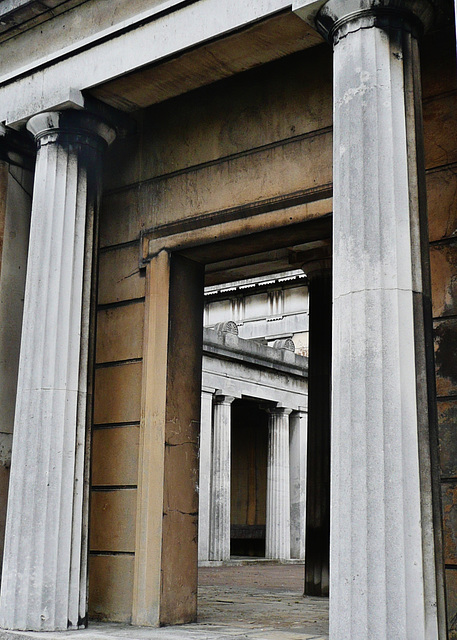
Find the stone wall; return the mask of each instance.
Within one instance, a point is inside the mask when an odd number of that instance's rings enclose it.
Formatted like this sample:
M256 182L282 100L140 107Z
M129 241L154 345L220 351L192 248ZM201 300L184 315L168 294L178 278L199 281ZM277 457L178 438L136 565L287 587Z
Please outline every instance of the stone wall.
M451 31L447 40L431 38L423 56L424 128L425 135L430 247L433 311L435 337L436 383L440 448L440 460L448 614L450 625L450 638L457 638L457 306L457 101L457 75L455 67L455 43Z

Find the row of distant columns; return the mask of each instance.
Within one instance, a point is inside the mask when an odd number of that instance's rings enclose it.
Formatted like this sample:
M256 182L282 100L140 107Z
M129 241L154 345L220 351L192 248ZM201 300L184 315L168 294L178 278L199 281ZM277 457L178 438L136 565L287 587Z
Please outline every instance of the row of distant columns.
M306 412L278 407L268 410L268 428L269 432L268 447L266 511L266 558L277 559L304 558L304 530L306 463L304 456L306 449ZM202 424L200 444L199 535L199 560L223 561L230 559L230 516L231 452L231 407L234 397L220 394L213 395L212 390L202 390Z
M425 185L418 38L432 20L434 4L431 0L294 0L295 9L321 31L334 48L334 186L331 528L330 640L404 638L427 640L445 637L439 504L431 471L436 436L433 409L433 366L427 246ZM87 384L90 282L100 156L114 134L100 121L87 114L70 111L37 115L28 123L38 146L15 424L0 610L1 627L42 630L74 628L84 624L86 613L87 502L85 492ZM148 580L159 580L162 559L153 553L158 535L147 523L164 517L161 501L154 516L146 517L139 535L138 576L144 565L145 577L134 615L136 622L178 621L179 596L167 573L168 615L147 615L157 608ZM142 490L154 500L152 473L144 456ZM151 347L150 363L160 365L164 361L161 344ZM188 618L196 608L195 596L189 597ZM151 283L158 286L153 265Z

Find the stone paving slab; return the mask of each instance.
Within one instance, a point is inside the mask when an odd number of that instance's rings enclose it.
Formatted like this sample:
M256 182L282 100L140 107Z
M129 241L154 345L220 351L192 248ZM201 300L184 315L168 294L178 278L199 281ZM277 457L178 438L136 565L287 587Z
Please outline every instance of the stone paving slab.
M328 599L303 597L303 567L294 565L261 565L251 562L244 566L203 568L199 570L198 623L164 628L135 627L124 624L93 622L87 629L75 631L38 633L34 632L0 631L0 640L328 640Z

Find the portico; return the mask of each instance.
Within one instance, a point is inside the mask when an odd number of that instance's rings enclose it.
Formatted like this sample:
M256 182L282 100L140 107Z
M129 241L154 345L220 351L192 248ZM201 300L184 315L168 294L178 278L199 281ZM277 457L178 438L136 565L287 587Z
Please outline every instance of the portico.
M14 337L19 365L14 423L13 444L0 604L0 626L15 630L54 630L83 627L87 620L87 565L91 587L91 616L154 626L194 621L197 613L198 448L200 415L203 283L273 272L299 262L302 253L326 247L333 233L330 561L330 640L403 638L427 640L446 639L436 400L427 227L427 200L432 241L454 245L439 206L444 176L453 184L453 148L438 158L433 135L423 138L419 42L436 21L442 3L429 0L350 1L266 0L221 4L214 0L141 4L110 22L97 2L90 0L41 24L43 51L26 59L27 46L19 47L16 62L6 55L0 90L0 119L8 131L31 132L37 147L21 342ZM290 488L290 452L285 430L297 417L298 406L270 407L268 556L290 555L290 496L275 499ZM211 490L200 494L200 508L227 490L228 415L236 393L205 381L204 393L215 393L213 452L206 442L201 459L219 459ZM212 558L227 557L227 513L221 511L202 543ZM441 359L456 308L449 293L444 312L433 310L442 327L438 355ZM437 392L442 402L455 402L454 373L440 363ZM439 84L424 76L427 96L443 103L454 90L450 73ZM325 591L327 560L322 553L314 575ZM75 13L100 14L100 31ZM24 196L15 209L25 225L29 204ZM32 24L17 40L25 44L38 36ZM452 581L453 551L446 542L446 565ZM1 300L5 258L11 247L3 237ZM331 46L333 50L333 119L331 113ZM6 138L5 163L10 166L12 147ZM202 415L209 416L211 400L205 396ZM92 515L89 529L89 490L92 494ZM327 526L316 519L306 529ZM13 44L7 38L1 45L8 52ZM452 467L445 480L453 488ZM454 110L441 106L449 119Z

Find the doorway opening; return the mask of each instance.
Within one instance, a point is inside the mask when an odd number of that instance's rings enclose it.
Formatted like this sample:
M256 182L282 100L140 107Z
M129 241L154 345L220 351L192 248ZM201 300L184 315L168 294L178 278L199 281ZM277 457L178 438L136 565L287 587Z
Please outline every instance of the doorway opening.
M268 438L268 426L267 413L253 400L239 399L232 404L231 449L231 493L230 534L230 557L265 558L266 516Z

